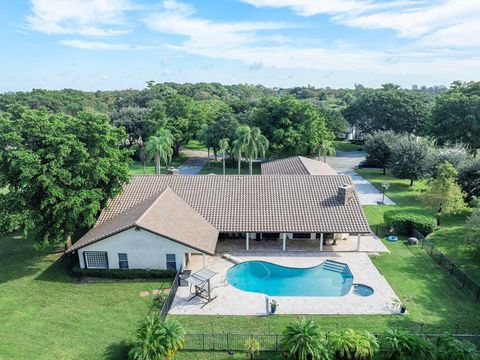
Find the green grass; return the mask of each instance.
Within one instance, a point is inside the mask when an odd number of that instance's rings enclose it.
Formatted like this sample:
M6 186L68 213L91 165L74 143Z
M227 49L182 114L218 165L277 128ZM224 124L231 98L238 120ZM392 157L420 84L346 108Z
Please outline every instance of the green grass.
M207 149L205 145L199 141L197 140L192 140L188 142L184 147L187 149L202 151L208 152L207 151Z
M140 161L134 161L130 166L130 174L133 175L143 175L143 167ZM178 158L172 159L170 166L176 167L177 168L185 162L188 158L189 157L181 156ZM145 168L145 174L150 175L156 174L155 173L155 168L153 162L148 162L148 163ZM161 169L161 174L166 174L166 171L165 164L162 164Z
M212 174L223 175L223 167L221 159L216 162L212 160L210 163L210 169L208 168L208 164L204 166L200 172L203 175ZM226 175L234 175L238 174L237 162L227 162L226 167ZM261 166L259 162L254 162L252 168L254 176L261 174ZM249 171L248 162L245 161L241 163L241 175L248 175Z
M362 149L364 147L361 145L353 144L347 141L336 140L334 143L334 146L336 150L347 151L358 151L358 149Z
M175 355L175 360L224 360L228 359L239 360L246 360L246 355L242 352L236 351L233 356L228 355L225 351L206 352L188 351L182 351ZM285 360L285 357L279 353L267 352L262 352L254 358L257 360Z
M428 239L434 243L444 254L450 258L473 279L480 283L480 262L477 256L466 246L465 241L466 230L464 225L467 218L472 211L468 209L462 213L457 215L442 216L441 220L441 224L437 230L428 236ZM372 183L376 187L381 190L381 185L383 180L388 180L392 183L386 194L400 206L409 206L420 207L422 206L419 195L425 190L427 185L424 180L416 181L412 187L409 186L409 180L399 179L392 176L388 171L385 177L379 169L362 168L357 170L357 172ZM366 208L367 213L384 211L387 207L381 207L373 206L372 209ZM383 223L383 219L377 219L379 224Z
M59 261L60 252L58 248L42 252L34 251L32 242L17 236L5 236L0 238L0 359L119 359L125 354L126 344L132 337L139 321L152 310L157 310L152 301L152 295L143 298L139 296L140 291L169 286L170 282L162 280L150 281L107 281L95 283L76 283L67 273L67 263Z

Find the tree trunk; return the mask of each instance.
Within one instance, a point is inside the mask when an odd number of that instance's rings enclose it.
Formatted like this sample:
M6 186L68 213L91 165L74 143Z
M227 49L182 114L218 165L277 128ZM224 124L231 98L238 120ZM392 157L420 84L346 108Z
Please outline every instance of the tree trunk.
M321 151L319 148L318 153L318 161L322 160L321 159Z
M225 164L225 159L226 161L225 156L225 152L223 152L223 162L222 160L223 164L223 175L227 174L226 173Z
M324 159L324 163L326 163L326 160L327 156L325 154Z
M410 185L411 186L413 186L414 182L414 181L413 177L412 179L409 180L411 180Z
M249 174L252 175L253 171L253 160L251 159L249 159Z
M179 154L180 152L180 148L181 144L177 143L174 143L173 152L173 157L177 158L181 155Z
M210 158L210 147L207 148L208 158L208 167L209 171L211 169Z
M72 242L71 237L69 234L66 239L66 249L70 248L72 246Z
M241 156L239 153L238 160L238 175L242 174L241 173Z
M158 154L155 154L155 174L160 174L160 168L161 170L160 165L161 165L160 162L160 158Z
M383 175L386 175L386 167L384 167L383 170Z
M213 149L215 162L218 160L218 152L214 147Z

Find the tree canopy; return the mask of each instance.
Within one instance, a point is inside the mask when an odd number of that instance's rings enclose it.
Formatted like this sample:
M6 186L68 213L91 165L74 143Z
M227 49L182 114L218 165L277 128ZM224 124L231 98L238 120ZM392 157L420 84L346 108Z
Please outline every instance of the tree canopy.
M3 219L2 225L11 231L13 227L24 227L27 236L33 239L39 247L52 243L66 241L94 223L100 209L104 207L107 200L120 192L128 178L129 151L118 147L126 136L124 131L111 125L107 115L81 112L75 117L63 114L54 114L45 110L32 110L21 108L16 111L14 116L6 113L0 116L0 186L8 190L0 196L0 209ZM14 220L14 224L4 219Z
M424 139L415 137L408 135L403 135L397 139L392 150L390 165L393 174L400 178L410 179L410 186L413 186L414 181L423 175L426 161L430 148L429 143Z

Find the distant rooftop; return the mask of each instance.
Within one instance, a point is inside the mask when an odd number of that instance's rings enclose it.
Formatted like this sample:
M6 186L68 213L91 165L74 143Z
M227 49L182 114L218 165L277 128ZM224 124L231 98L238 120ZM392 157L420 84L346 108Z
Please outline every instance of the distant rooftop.
M294 157L286 158L263 163L261 165L262 174L267 175L338 175L331 167L329 164L316 160L300 156L296 156Z

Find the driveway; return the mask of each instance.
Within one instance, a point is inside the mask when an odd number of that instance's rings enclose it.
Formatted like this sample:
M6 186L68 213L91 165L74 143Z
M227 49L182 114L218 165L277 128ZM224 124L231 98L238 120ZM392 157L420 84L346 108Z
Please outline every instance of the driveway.
M338 173L342 175L348 175L352 177L360 201L362 205L377 205L382 199L382 193L367 180L354 171L354 169L359 163L365 159L365 152L361 151L337 151L336 157L327 158L327 163ZM390 198L386 197L385 196L384 203L387 205L396 205Z
M181 155L189 157L183 164L179 166L179 171L181 175L197 175L201 170L208 162L208 156L207 152L195 150L187 149L181 149Z

